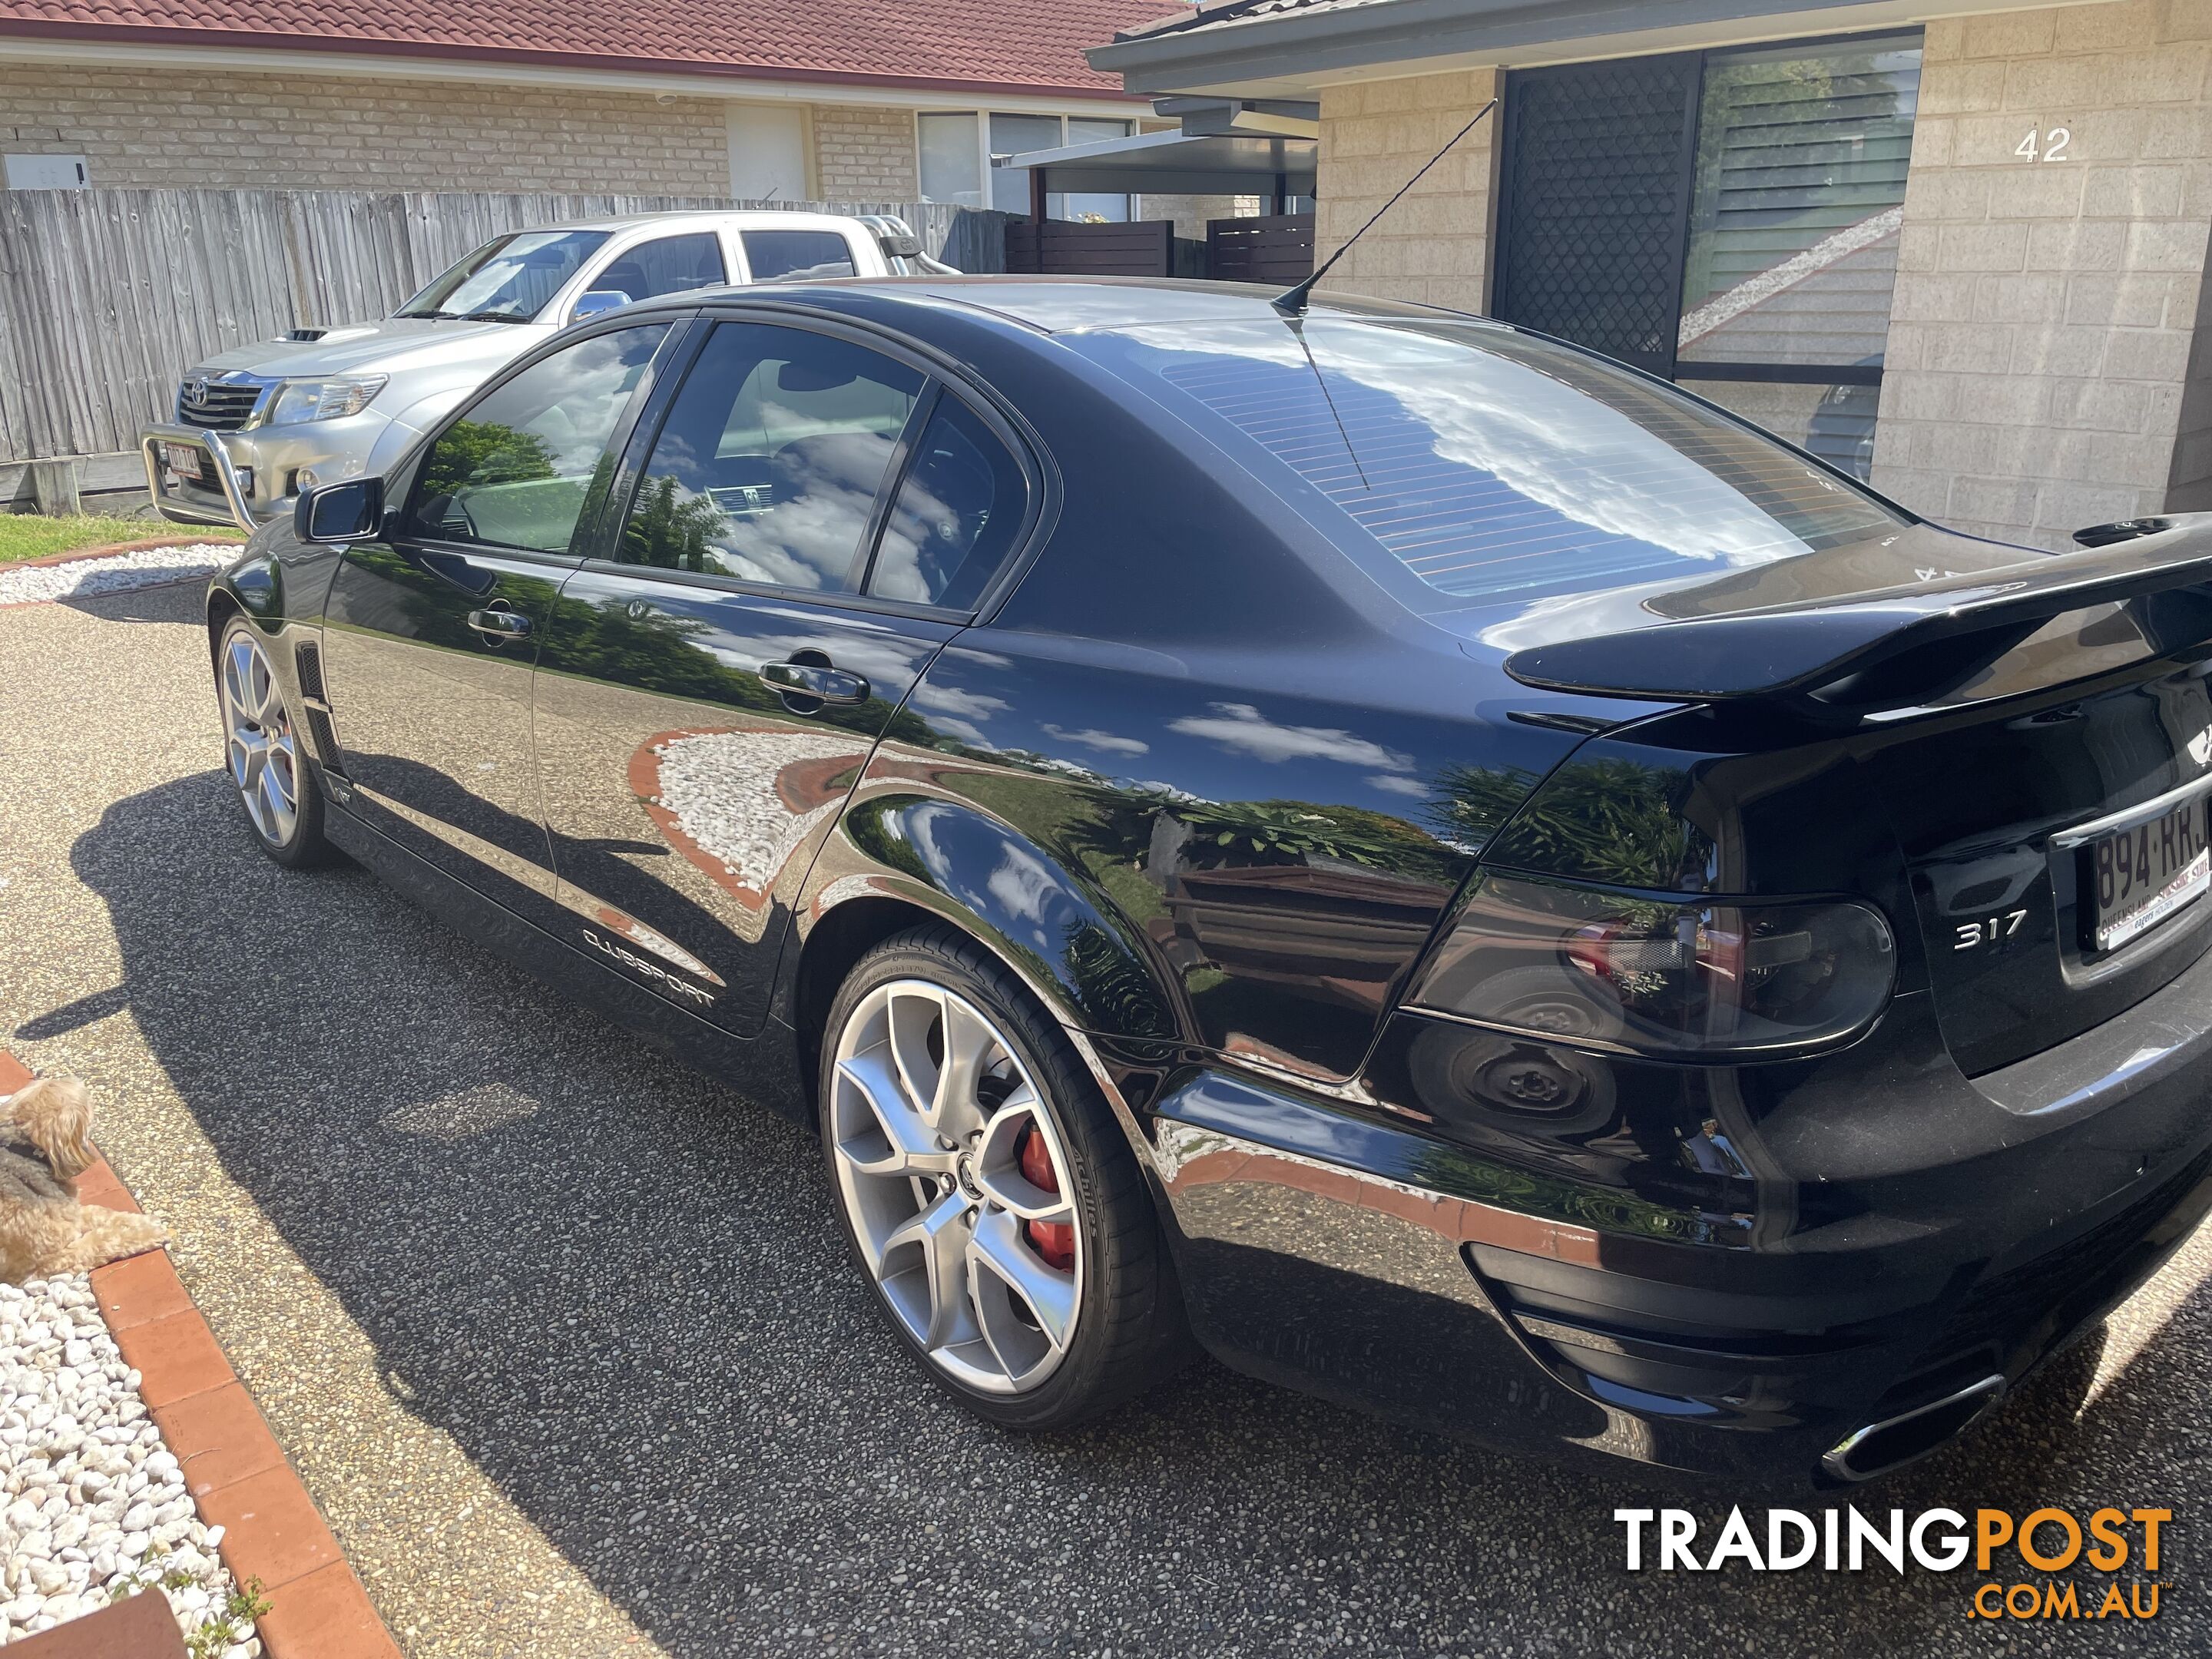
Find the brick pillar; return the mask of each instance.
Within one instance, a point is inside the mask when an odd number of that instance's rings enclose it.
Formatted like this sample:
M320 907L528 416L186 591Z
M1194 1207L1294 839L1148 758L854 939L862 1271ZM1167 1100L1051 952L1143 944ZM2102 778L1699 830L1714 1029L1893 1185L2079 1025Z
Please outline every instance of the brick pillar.
M908 202L920 199L915 116L912 110L885 107L815 106L811 114L817 190L824 201Z
M1346 240L1498 90L1498 71L1485 69L1328 87L1322 90L1317 185L1316 259L1324 259ZM1492 242L1498 112L1494 112L1423 179L1329 275L1324 286L1375 297L1425 302L1477 313L1486 310Z
M1965 531L2051 548L2065 547L2076 527L2159 510L2212 506L2212 357L2197 347L2208 319L2204 272L2212 223L2212 109L2205 100L2212 49L2212 0L2119 0L2111 3L1939 21L1929 25L1876 442L1874 483L1910 507ZM2038 159L2019 153L2032 132ZM2066 135L2052 161L2053 129Z

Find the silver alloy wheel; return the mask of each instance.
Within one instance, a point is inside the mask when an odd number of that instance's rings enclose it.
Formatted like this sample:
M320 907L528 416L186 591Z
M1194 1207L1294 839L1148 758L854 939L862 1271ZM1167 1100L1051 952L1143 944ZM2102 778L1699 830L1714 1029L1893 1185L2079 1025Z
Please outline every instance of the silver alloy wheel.
M225 643L220 678L230 774L253 823L264 838L277 848L289 846L298 828L298 752L289 714L259 643L243 635L234 635Z
M1022 1394L1042 1385L1067 1354L1080 1305L1085 1264L1073 1164L1051 1111L1007 1039L982 1012L957 994L925 980L898 980L874 988L855 1007L836 1042L830 1104L833 1160L841 1198L870 1272L894 1315L935 1365L969 1388L991 1394ZM1054 1267L1034 1242L1030 1224L1067 1228L1073 1265ZM1034 1185L1021 1168L1024 1142L1034 1133L1048 1159L1057 1193Z

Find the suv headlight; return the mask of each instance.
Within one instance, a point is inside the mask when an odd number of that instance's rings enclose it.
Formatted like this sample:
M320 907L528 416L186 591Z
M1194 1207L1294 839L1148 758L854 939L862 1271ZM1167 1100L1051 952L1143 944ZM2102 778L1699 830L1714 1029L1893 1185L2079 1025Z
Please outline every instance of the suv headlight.
M387 381L388 376L375 376L292 381L283 384L270 408L269 421L271 425L307 422L355 415L364 409Z
M1894 977L1895 945L1886 919L1873 907L1848 901L1776 903L1630 893L1500 873L1482 875L1449 933L1418 975L1408 1004L1566 1044L1680 1059L1800 1049L1841 1041L1864 1029L1887 1005Z

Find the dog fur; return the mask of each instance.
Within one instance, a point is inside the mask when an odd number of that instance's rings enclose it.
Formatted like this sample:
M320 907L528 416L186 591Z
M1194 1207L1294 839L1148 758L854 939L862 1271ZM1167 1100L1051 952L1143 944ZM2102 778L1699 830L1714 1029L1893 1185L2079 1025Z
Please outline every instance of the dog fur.
M89 1092L80 1080L40 1078L11 1096L0 1097L0 1280L20 1284L27 1279L86 1270L160 1246L167 1241L167 1230L146 1215L79 1204L73 1179L92 1166L97 1157L89 1139L91 1112Z

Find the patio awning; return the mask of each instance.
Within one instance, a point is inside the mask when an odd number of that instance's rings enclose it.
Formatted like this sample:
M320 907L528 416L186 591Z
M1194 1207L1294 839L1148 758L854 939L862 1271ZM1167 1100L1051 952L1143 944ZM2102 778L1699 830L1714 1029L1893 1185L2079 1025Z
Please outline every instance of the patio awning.
M1279 178L1283 194L1310 196L1315 194L1317 139L1228 133L1202 136L1167 131L992 158L994 167L1044 171L1048 189L1054 192L1267 195L1275 192Z

